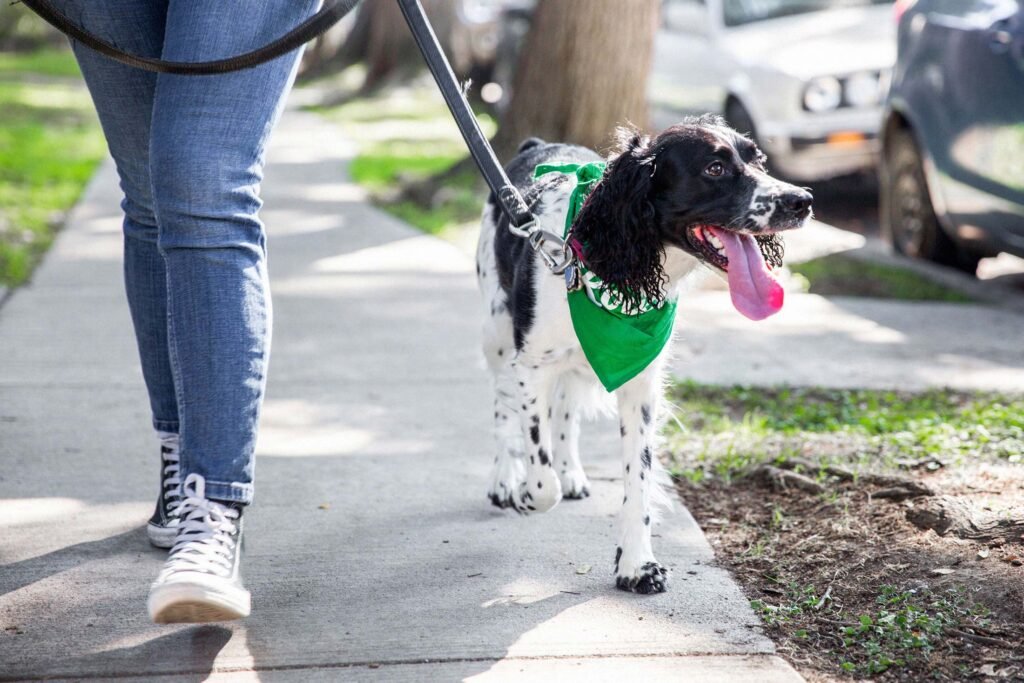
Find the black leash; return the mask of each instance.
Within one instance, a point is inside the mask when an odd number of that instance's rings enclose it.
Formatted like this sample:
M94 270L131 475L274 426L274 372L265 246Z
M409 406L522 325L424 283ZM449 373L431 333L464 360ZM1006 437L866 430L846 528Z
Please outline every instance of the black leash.
M253 51L225 59L203 62L173 62L130 54L78 26L47 0L21 0L21 2L47 22L70 38L122 64L152 72L186 75L208 75L219 74L251 68L285 54L321 35L345 16L358 4L359 0L327 0L319 11L287 33L269 44Z
M510 218L510 232L526 239L555 274L566 274L567 283L575 280L574 256L559 235L537 228L536 220L517 189L511 183L488 141L482 132L419 0L397 0L404 17L478 168L502 210ZM203 62L173 62L130 54L78 26L48 0L20 0L23 4L70 38L122 64L153 72L187 75L204 75L219 74L251 68L287 53L322 34L346 15L358 4L359 0L327 0L318 12L284 35L267 45L253 51L225 59Z
M509 229L513 234L528 239L532 248L540 255L552 272L562 274L572 269L574 258L561 236L537 228L535 218L515 186L511 183L487 139L480 129L478 122L439 43L419 0L397 0L400 8L431 73L435 80L477 166L501 208L510 220ZM565 279L575 281L575 271Z

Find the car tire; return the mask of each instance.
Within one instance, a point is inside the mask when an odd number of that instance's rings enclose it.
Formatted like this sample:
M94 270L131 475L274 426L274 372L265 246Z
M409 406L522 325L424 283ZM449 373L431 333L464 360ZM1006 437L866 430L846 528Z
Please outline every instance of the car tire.
M895 251L909 257L926 259L939 264L956 268L972 274L976 271L980 256L956 244L943 229L935 212L924 173L922 158L913 135L906 128L898 128L891 133L886 142L882 164L881 197L882 235Z
M756 143L758 142L757 135L753 119L742 103L735 99L730 98L727 103L724 112L727 123L734 129L739 132L747 135Z

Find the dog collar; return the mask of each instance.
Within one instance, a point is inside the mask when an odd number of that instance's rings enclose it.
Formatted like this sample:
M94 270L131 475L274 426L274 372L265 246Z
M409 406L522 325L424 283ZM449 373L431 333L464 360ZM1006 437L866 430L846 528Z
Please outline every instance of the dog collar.
M570 195L563 236L578 259L582 289L568 292L568 303L575 333L591 366L606 389L612 392L640 373L657 358L671 337L674 324L676 301L663 301L652 304L644 298L637 307L625 307L622 295L615 287L606 283L585 265L585 246L570 236L571 228L592 190L605 174L606 162L593 162L585 164L538 165L534 173L535 179L553 172L575 177L576 184Z

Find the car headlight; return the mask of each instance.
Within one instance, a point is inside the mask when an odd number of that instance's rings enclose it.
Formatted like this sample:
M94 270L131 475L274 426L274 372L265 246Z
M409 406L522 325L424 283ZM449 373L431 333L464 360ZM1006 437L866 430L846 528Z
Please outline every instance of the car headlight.
M804 92L803 104L806 109L812 112L822 112L836 109L842 103L842 87L838 79L833 77L818 77L809 82Z
M855 107L864 107L879 104L881 91L879 75L875 73L864 72L850 76L845 82L845 98L849 105Z

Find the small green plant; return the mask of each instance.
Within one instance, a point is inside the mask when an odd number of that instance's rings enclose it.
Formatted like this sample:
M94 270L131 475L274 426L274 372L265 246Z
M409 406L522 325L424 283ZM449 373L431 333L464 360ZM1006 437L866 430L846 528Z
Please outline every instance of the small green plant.
M813 585L802 586L795 583L791 583L786 586L785 595L777 606L758 599L749 601L751 606L767 625L772 626L784 624L799 618L803 614L816 608L821 600L816 589ZM807 635L806 629L803 636Z
M925 590L903 590L884 584L876 601L879 607L875 613L859 615L855 622L842 628L842 640L845 652L840 662L842 670L868 676L881 673L895 667L902 667L920 657L926 658L940 643L946 629L964 624L984 625L987 610L978 606L968 606L962 592L950 591L936 596Z

